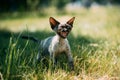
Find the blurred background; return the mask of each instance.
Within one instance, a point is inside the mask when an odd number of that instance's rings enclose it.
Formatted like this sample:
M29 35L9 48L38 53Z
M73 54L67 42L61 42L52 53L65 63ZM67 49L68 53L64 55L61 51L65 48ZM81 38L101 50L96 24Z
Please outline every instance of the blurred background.
M94 5L108 5L119 4L120 2L120 0L1 0L0 3L0 11L1 13L6 12L13 12L18 11L16 12L21 12L26 11L24 12L29 11L41 11L42 13L42 9L51 7L52 6L58 9L64 9L66 6L70 8L70 7L74 7L73 6L77 8L81 7L85 6L83 7L89 8Z
M24 30L23 28L25 28L27 24L28 25L27 27L33 26L30 29L34 31L41 27L42 28L44 28L50 24L45 24L48 23L48 19L50 16L57 17L57 18L62 20L62 21L67 19L73 16L78 17L78 23L79 19L82 20L82 18L88 18L85 20L91 20L90 17L91 16L97 15L98 18L100 14L104 19L109 13L107 15L107 11L111 9L112 10L117 8L117 9L119 8L120 0L0 0L0 29L8 29L13 31L17 31ZM42 23L43 21L44 25L40 23ZM89 18L88 16L89 14Z
M38 19L45 17L44 18L44 19L49 17L51 16L55 16L57 17L61 15L63 17L59 19L66 20L62 18L67 18L63 16L65 16L69 17L70 16L74 16L78 17L82 16L86 16L86 14L90 14L91 16L91 12L89 11L96 12L95 15L97 14L101 14L106 15L106 8L112 8L114 6L118 6L120 4L120 0L1 0L0 3L0 29L8 29L16 31L24 30L21 28L25 28L26 25L31 25L27 27L34 26L36 27L32 28L34 27L30 28L33 30L36 29L42 25L43 26L40 22L40 21L43 22L45 21L45 23L49 21L47 20L42 21ZM7 22L4 20L9 20L11 19L17 19L17 20L13 21L9 21ZM28 21L24 19L31 18ZM19 20L18 19L22 19L20 18L24 18L23 20ZM18 27L17 28L17 29L14 28ZM94 15L93 12L92 14ZM45 25L46 26L49 24Z

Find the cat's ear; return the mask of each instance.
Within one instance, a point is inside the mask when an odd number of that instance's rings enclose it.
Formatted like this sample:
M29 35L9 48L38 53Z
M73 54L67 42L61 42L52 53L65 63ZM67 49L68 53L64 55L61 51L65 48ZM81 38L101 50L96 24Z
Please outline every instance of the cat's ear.
M68 24L72 26L73 26L73 23L75 19L75 17L71 18L71 19L67 21L67 25Z
M52 17L50 17L49 20L50 24L52 29L55 30L53 29L61 23L59 22Z

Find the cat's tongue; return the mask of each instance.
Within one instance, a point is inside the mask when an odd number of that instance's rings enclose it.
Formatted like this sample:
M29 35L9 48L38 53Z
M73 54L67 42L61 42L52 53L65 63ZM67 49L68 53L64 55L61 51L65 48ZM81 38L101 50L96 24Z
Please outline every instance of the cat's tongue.
M67 37L68 32L62 32L63 37Z

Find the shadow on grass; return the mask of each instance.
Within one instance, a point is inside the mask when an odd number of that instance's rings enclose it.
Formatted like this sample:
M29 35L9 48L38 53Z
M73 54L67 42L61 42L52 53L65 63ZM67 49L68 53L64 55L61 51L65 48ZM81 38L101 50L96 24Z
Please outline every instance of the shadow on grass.
M11 70L9 74L12 75L16 75L16 76L20 74L24 73L24 69L22 70L18 70L19 66L23 66L22 65L26 66L26 65L31 67L33 68L35 68L31 66L33 66L33 62L35 55L36 57L38 45L35 43L31 41L21 39L20 36L22 35L26 35L33 36L39 39L43 39L47 37L55 35L55 33L53 32L40 31L39 33L39 31L35 32L27 32L19 33L15 33L5 30L0 30L0 44L1 42L0 51L0 70L4 75L4 77L6 77L8 73L5 72L9 72L7 70L8 65L10 65L5 62L6 61L7 61L6 59L9 58L9 56L11 56L7 54L13 53L12 54L13 58L12 56L13 63L11 60L10 64L11 62L10 66L11 64L10 70ZM78 46L81 46L83 48L87 47L90 43L96 42L98 40L95 40L89 37L83 36L79 36L75 38L71 33L68 37L69 42L71 46L71 49L74 54L72 55L76 56L81 57L80 55L81 51L82 49ZM16 46L13 48L13 52L10 51L12 50L9 50L11 45L10 44L10 37L12 40L11 39L12 43ZM58 59L60 60L60 65L63 65L62 59ZM17 55L15 54L20 54L19 56L15 56L15 59L17 60L14 60L14 55ZM14 78L10 77L10 79L17 79L17 78L13 77ZM63 68L63 69L65 69L64 67L67 65L64 65ZM67 61L68 60L63 61L66 63ZM15 44L16 42L17 40L17 45ZM61 57L64 58L65 60L65 57ZM8 63L9 61L9 59L8 59ZM92 49L91 47L90 49ZM79 49L80 49L81 49L80 51ZM19 79L20 79L19 77L18 80Z

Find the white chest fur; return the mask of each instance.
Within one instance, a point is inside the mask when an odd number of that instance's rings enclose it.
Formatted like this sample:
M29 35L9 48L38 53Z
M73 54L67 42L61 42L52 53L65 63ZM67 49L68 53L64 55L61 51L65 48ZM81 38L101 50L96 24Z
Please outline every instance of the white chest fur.
M57 35L55 36L54 36L50 45L49 50L50 54L58 55L59 54L63 52L69 51L70 49L70 47L68 43L68 40L66 39L61 38Z

